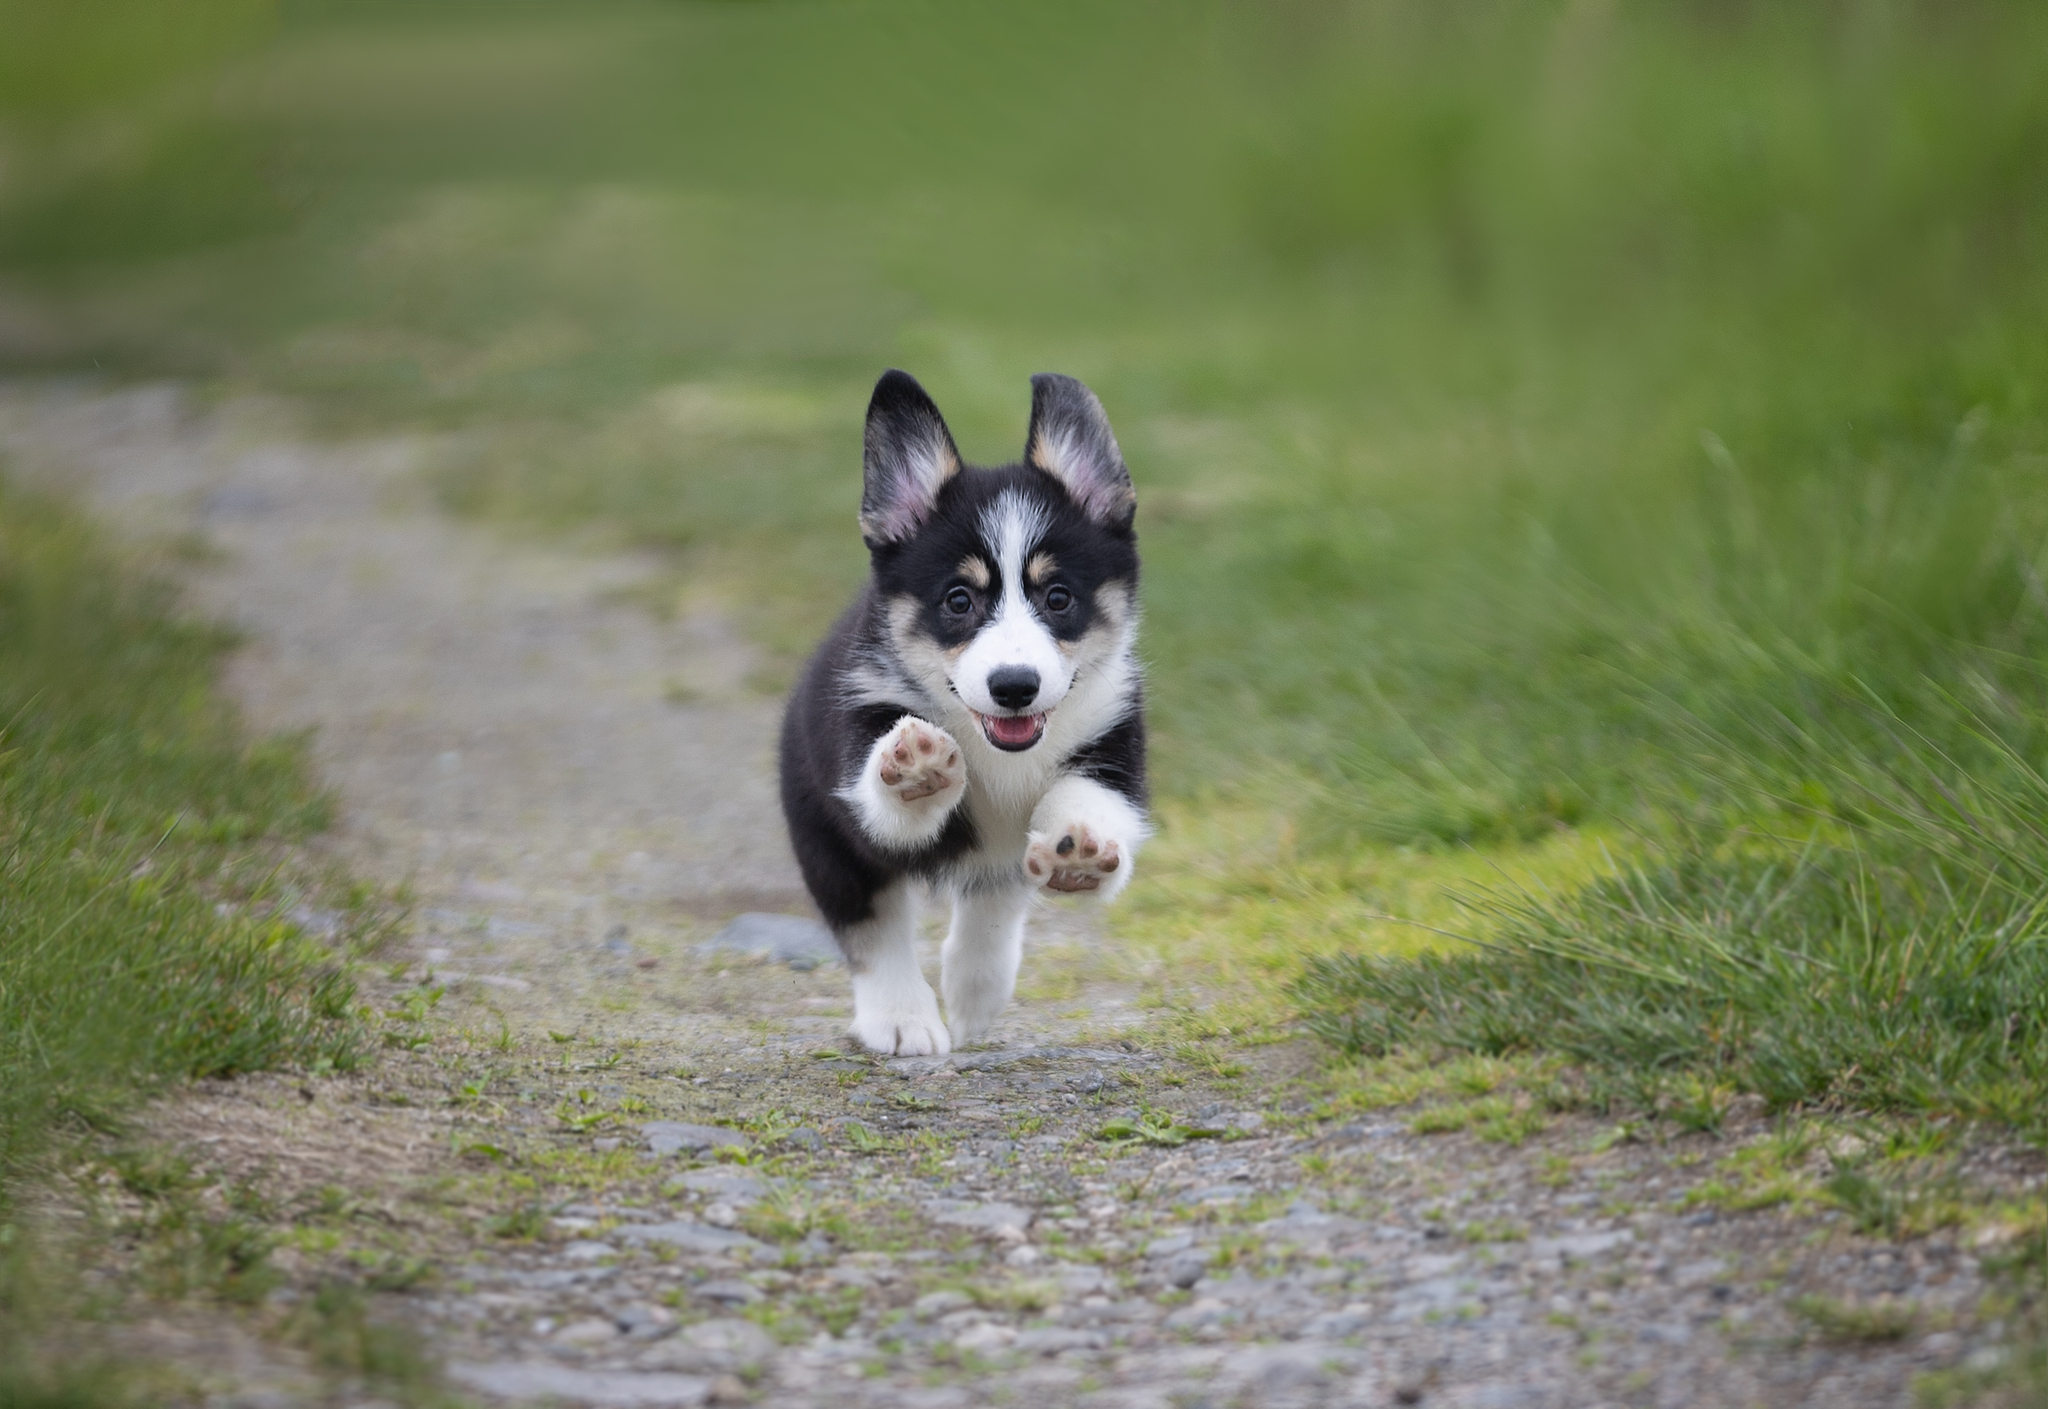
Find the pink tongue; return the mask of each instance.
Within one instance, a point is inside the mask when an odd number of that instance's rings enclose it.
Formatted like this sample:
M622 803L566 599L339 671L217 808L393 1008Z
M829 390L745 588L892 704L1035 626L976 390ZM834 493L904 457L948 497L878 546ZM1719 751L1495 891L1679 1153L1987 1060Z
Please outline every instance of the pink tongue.
M1034 716L987 717L988 732L998 742L1008 744L1021 744L1033 741L1038 729L1038 721Z

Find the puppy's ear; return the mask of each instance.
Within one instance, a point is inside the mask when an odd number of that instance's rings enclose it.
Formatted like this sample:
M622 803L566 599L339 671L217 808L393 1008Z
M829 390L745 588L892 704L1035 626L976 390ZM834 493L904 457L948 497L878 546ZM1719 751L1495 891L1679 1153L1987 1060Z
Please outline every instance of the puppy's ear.
M1083 383L1070 377L1050 373L1033 376L1033 405L1026 454L1027 463L1053 476L1095 521L1116 528L1129 527L1135 512L1135 490L1107 417L1098 399Z
M952 438L936 406L916 380L903 371L891 369L880 378L871 397L864 434L864 483L860 516L861 531L869 548L879 548L906 538L930 516L942 485L960 471L960 460Z

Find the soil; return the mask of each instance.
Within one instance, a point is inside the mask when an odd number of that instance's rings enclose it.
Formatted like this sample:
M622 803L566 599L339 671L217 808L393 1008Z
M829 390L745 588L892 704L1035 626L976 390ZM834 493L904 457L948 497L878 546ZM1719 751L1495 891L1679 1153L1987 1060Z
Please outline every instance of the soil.
M19 472L72 487L138 542L203 544L182 569L194 607L247 633L229 681L257 729L303 730L342 807L328 846L348 867L408 897L408 920L366 985L389 1045L366 1072L206 1083L154 1111L152 1135L230 1187L257 1191L279 1238L276 1288L234 1317L164 1309L129 1318L126 1343L180 1364L202 1402L224 1406L376 1404L435 1383L473 1401L616 1405L1527 1406L1906 1405L1916 1372L1999 1355L1975 1250L1953 1231L1899 1243L1854 1233L1837 1213L1728 1209L1687 1197L1766 1124L1740 1108L1720 1135L1618 1141L1587 1117L1557 1118L1516 1145L1413 1131L1400 1112L1345 1124L1306 1113L1320 1054L1304 1042L1191 1061L1099 954L1111 941L1098 911L1048 904L1035 919L1024 992L986 1045L940 1058L882 1059L852 1048L845 972L798 946L792 963L712 944L735 915L809 913L775 813L771 748L779 701L756 688L762 662L713 601L675 590L662 562L620 551L522 542L441 514L424 484L431 440L316 443L273 403L203 404L178 387L32 386L0 395L0 441ZM407 1383L327 1370L278 1330L338 1280L365 1289L371 1318L414 1335L435 1371Z

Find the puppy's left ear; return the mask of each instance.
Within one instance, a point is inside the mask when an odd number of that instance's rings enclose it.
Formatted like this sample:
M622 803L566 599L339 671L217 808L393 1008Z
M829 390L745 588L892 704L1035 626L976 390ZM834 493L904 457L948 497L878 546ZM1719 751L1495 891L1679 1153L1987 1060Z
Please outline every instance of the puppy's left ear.
M1116 529L1129 528L1135 513L1135 490L1107 417L1098 399L1082 382L1070 377L1051 373L1033 376L1033 405L1026 452L1026 463L1053 476L1093 520Z

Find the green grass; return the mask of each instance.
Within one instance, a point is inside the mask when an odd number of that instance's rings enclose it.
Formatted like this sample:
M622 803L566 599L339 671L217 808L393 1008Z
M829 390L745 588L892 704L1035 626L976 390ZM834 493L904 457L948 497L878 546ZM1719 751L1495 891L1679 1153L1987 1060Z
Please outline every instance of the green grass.
M282 913L297 896L279 870L279 846L321 825L326 811L293 740L250 744L212 686L224 636L172 618L166 594L111 555L74 513L17 489L0 489L0 1214L57 1133L116 1122L126 1107L169 1081L293 1064L345 1067L357 1058L350 984L336 955L313 944Z
M1119 923L1158 951L1215 952L1208 993L1267 1010L1301 948L1326 956L1298 997L1343 1047L1560 1052L1706 1129L1723 1091L2028 1118L2046 1063L2033 911L2048 639L2048 13L2010 0L1785 6L1323 0L1305 5L774 3L413 4L205 0L171 45L134 9L68 28L13 0L29 79L1 87L0 359L17 368L191 377L296 396L334 431L432 431L430 474L451 506L524 530L651 546L674 566L658 610L717 600L769 645L774 685L857 581L857 420L875 372L904 364L931 386L972 459L1015 453L1031 371L1070 370L1104 395L1138 479L1162 837ZM1388 910L1489 944L1392 958ZM1411 895L1446 877L1474 896L1463 918Z
M148 1367L124 1360L78 1319L85 1300L72 1265L91 1220L69 1229L24 1214L32 1184L75 1168L84 1138L119 1131L135 1105L181 1081L291 1065L314 1071L351 1067L363 1053L344 952L312 941L286 916L299 903L349 906L358 899L290 857L290 845L325 823L326 798L313 786L297 739L251 743L214 685L226 635L177 618L168 591L103 542L73 509L0 482L0 1402L24 1405L106 1405L155 1402ZM137 1287L159 1298L257 1301L275 1284L270 1235L228 1196L226 1210L204 1207L202 1184L180 1158L160 1152L115 1151L99 1162L150 1211L117 1236L137 1241ZM363 930L367 913L344 918L349 932Z
M1812 720L1768 715L1743 735L1720 738L1726 756L1713 770L1750 790L1748 819L1691 818L1641 859L1585 886L1556 893L1503 885L1468 897L1485 939L1476 946L1406 958L1358 953L1314 959L1296 991L1315 1029L1349 1052L1377 1055L1414 1046L1483 1053L1562 1052L1601 1074L1613 1092L1707 1129L1718 1122L1701 1103L1717 1084L1761 1094L1777 1108L1834 1102L1883 1111L1962 1112L2048 1136L2048 924L2044 924L2048 786L2022 746L2034 721L2021 711L2013 728L1929 687L1913 722L1866 699L1858 727L1826 731Z

